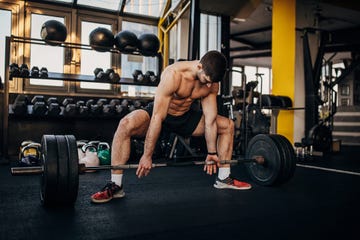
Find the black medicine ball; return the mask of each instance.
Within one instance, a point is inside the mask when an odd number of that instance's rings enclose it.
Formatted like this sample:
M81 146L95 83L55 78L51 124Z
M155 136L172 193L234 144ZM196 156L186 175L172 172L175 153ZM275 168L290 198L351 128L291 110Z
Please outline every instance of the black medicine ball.
M139 43L137 36L132 32L125 30L124 31L120 31L115 37L115 45L120 52L125 53L132 53L138 49L138 41Z
M112 32L108 29L100 27L98 27L91 32L89 36L89 42L92 48L97 51L104 52L108 51L109 50L113 47L114 43L114 36Z
M160 42L158 38L155 34L147 33L146 33L139 36L139 45L140 53L145 56L154 56L156 55L158 51L160 46Z
M44 23L43 23L40 34L42 39L47 43L50 45L59 45L62 44L57 42L61 42L64 42L67 36L67 31L66 26L62 23L56 20L49 20ZM56 42L52 42L55 41L57 41Z

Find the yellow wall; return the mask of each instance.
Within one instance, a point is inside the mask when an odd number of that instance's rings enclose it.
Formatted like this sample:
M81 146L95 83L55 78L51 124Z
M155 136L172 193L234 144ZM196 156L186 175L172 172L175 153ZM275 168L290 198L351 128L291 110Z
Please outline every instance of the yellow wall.
M296 10L296 0L273 0L272 23L272 63L273 77L272 94L277 95L284 95L289 96L294 103L295 79L295 40L296 34L295 30ZM283 135L293 143L294 123L294 116L293 111L287 111L281 110L278 118L277 133Z

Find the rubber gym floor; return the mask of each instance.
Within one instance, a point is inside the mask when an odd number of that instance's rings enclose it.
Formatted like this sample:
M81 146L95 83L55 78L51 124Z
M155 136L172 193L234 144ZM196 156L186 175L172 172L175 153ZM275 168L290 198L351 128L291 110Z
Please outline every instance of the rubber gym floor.
M137 179L134 170L128 170L125 174L124 183L126 194L125 198L98 205L90 203L90 195L103 187L110 177L110 171L81 174L78 198L74 208L66 209L47 209L42 206L39 199L39 176L11 176L9 165L0 165L0 239L142 239L280 239L359 239L360 209L360 174L359 147L343 147L340 153L330 154L312 161L299 162L294 176L288 183L275 187L266 187L255 185L248 191L217 190L213 188L214 176L207 176L199 166L153 169L148 177ZM249 180L243 166L234 166L231 173L242 180ZM306 166L316 166L316 168L310 168Z

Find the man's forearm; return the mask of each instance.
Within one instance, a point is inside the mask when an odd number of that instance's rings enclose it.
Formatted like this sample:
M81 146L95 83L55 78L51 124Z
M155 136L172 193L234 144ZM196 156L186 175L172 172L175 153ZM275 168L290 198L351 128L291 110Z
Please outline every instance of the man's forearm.
M208 152L217 152L217 126L215 120L213 123L209 124L205 124L205 137L207 145L207 148Z
M161 125L162 121L156 117L154 117L151 121L149 126L147 134L145 139L144 150L144 155L151 157L153 153L158 139L161 131Z

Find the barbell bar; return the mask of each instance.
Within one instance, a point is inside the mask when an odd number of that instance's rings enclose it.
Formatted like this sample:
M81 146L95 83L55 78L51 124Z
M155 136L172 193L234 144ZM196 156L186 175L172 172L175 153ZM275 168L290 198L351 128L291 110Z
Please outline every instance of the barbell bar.
M99 170L122 169L138 168L138 164L110 165L103 165L96 167L87 167L83 164L79 164L78 159L76 139L73 135L43 135L41 142L41 154L42 166L26 167L17 167L11 168L11 175L30 175L41 174L40 191L40 197L41 201L44 206L63 206L74 205L77 199L79 180L79 174L89 170ZM245 156L234 160L223 160L219 162L222 164L238 164L245 163L246 168L251 178L260 185L269 186L285 183L293 176L296 165L296 159L294 150L291 144L284 136L275 134L258 134L249 141ZM215 162L197 161L188 161L186 162L177 162L153 163L153 168L160 167L187 166L194 165L215 164ZM190 159L195 157L189 156Z
M134 169L138 168L139 164L132 164L110 165L93 166L89 167L82 163L78 164L79 175L87 171L92 170L115 170ZM13 176L26 175L38 175L43 174L44 170L44 166L32 166L28 167L11 167L11 173ZM178 162L156 163L152 164L152 168L165 167L177 167L184 166L203 165L207 164L208 165L215 164L215 161L187 161L185 162ZM257 156L251 159L244 159L246 158L235 160L222 160L218 162L221 164L229 164L234 165L243 163L254 162L258 164L264 164L264 158L261 156Z

